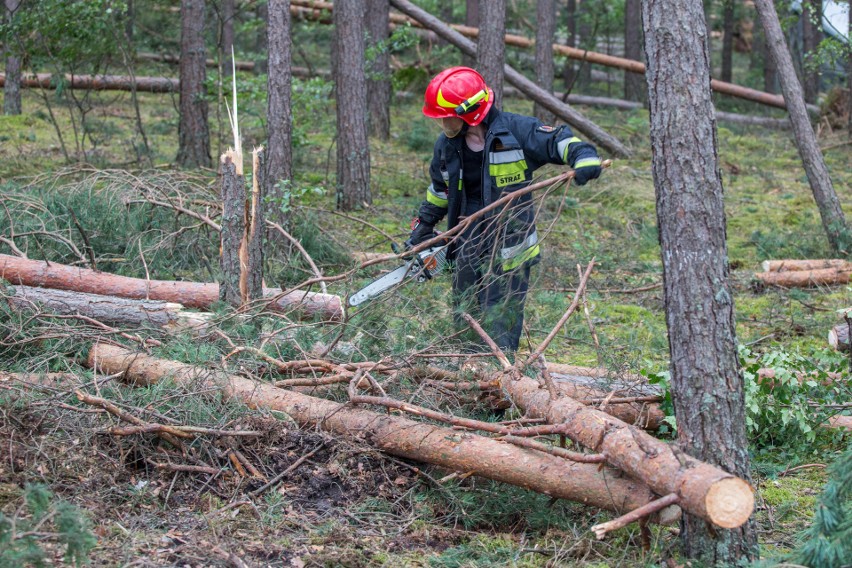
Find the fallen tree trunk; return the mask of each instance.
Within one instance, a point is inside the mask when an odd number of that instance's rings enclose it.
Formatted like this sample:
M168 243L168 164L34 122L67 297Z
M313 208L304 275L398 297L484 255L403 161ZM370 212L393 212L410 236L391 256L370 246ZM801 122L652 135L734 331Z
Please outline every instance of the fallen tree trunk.
M163 360L110 345L95 344L89 353L88 365L108 374L124 373L124 381L141 386L150 385L165 377L178 382L201 382L207 386L220 388L225 397L241 400L249 406L283 411L303 426L317 427L345 437L362 439L387 453L519 486L549 495L619 512L632 510L653 500L653 494L642 484L622 476L614 469L599 470L599 465L577 463L489 438L390 415L380 414L278 388L268 384L171 361ZM660 521L670 523L677 514L672 508L661 512Z
M596 144L617 157L629 157L631 153L624 144L571 107L540 87L509 65L505 63L504 72L506 80L524 93L530 98L565 121ZM434 32L469 56L476 57L476 45L457 31L407 0L391 0L391 4L396 8Z
M139 92L166 93L179 91L179 79L157 77L106 75L63 75L62 80L62 88L85 90L135 91ZM51 90L59 86L53 74L38 74L36 75L26 75L21 78L21 87ZM0 88L5 87L5 74L0 74Z
M219 299L219 287L217 283L148 280L122 276L59 264L0 254L0 278L15 284L89 293L126 298L159 300L177 303L196 309L207 309ZM327 321L342 321L344 314L342 301L340 296L310 292L294 291L283 295L280 289L264 289L264 298L268 301L263 308L282 313L292 313L305 318L319 317Z
M850 282L850 275L852 275L852 269L844 267L822 269L756 273L755 276L760 283L767 286L775 286L789 288L802 288L846 284Z
M754 509L754 496L751 488L747 482L709 464L701 462L679 452L676 448L654 438L642 430L570 398L551 399L547 390L541 388L537 380L518 375L515 379L507 376L501 385L513 402L531 417L545 419L552 424L565 424L567 436L595 452L605 455L608 463L645 482L659 495L678 494L683 509L722 528L737 528L747 521Z
M825 269L846 270L852 271L852 263L842 259L813 259L797 260L788 259L784 260L769 260L762 262L761 266L764 272L781 272L821 270Z
M125 326L150 326L170 331L190 329L201 331L213 316L208 313L186 311L181 304L145 299L138 300L62 290L17 285L11 287L14 291L14 295L0 297L15 311L43 309L51 313L62 315L82 315L109 324Z

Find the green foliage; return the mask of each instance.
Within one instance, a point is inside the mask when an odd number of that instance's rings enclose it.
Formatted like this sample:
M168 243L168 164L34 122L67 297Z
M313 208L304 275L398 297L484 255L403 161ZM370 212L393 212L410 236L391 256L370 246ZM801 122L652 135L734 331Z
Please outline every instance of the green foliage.
M782 446L791 451L800 450L807 453L817 436L818 427L830 417L830 411L825 406L848 399L848 389L839 381L832 380L829 374L843 370L848 363L841 354L830 351L819 351L808 357L781 350L772 350L757 357L743 346L740 350L744 381L746 409L746 425L749 434L758 447ZM759 377L758 371L761 367L774 370L774 377Z
M388 79L382 73L370 70L372 62L380 55L385 53L389 55L396 54L417 44L419 40L409 22L404 25L397 26L386 40L380 41L368 46L365 52L365 59L368 72L367 77L371 80L378 81Z
M819 499L813 520L813 524L800 535L801 544L793 555L796 562L815 568L839 568L847 566L852 555L852 449L848 449L831 467L829 472L831 477Z
M89 552L97 545L97 540L90 530L90 522L79 508L67 502L56 498L45 485L36 484L26 486L24 498L25 504L13 517L8 517L0 513L0 567L34 566L39 567L48 565L42 545L46 541L56 541L65 547L64 560L77 566L87 563ZM48 530L51 524L55 527L53 533Z
M40 0L36 2L23 2L10 21L0 26L0 39L11 50L30 59L35 69L49 62L62 71L80 71L84 69L94 72L104 60L117 52L116 39L122 36L122 16L126 10L126 3L118 0Z
M309 133L316 127L319 117L328 115L332 108L332 99L333 81L317 76L306 80L294 77L292 85L291 104L293 110L292 143L295 148L308 145L310 137Z

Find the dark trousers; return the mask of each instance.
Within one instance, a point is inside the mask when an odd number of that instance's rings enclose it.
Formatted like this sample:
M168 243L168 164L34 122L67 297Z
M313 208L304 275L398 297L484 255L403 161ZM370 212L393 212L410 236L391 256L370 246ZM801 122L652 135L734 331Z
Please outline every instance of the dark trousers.
M504 272L500 266L499 255L499 245L492 236L498 232L490 224L494 219L477 222L463 234L456 249L455 268L453 279L453 305L456 312L467 311L480 322L487 333L504 352L517 352L523 330L524 308L530 277L530 263L526 262L511 271Z

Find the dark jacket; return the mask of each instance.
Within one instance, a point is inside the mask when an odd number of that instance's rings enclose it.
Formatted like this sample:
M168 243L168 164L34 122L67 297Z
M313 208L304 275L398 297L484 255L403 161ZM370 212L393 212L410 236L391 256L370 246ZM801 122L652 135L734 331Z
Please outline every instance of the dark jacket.
M546 163L564 164L580 168L584 160L590 160L600 165L595 147L575 137L569 126L549 127L532 117L505 112L493 108L483 121L486 131L485 139L482 187L483 206L487 206L505 194L522 188L530 184L534 171ZM463 134L451 139L441 134L436 142L430 169L431 184L427 190L427 195L419 210L420 232L425 235L447 215L449 229L455 227L463 210L465 196L462 180L462 154ZM500 216L495 237L499 243L502 268L507 271L539 255L538 237L535 228L532 194L525 194L504 208L490 212L489 218Z

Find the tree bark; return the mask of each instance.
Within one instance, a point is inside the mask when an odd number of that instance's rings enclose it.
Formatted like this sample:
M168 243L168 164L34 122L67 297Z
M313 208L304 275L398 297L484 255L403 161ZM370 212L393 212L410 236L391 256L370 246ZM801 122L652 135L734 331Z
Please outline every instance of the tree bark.
M95 344L89 352L88 365L105 373L122 373L123 380L138 386L151 385L166 377L178 382L201 382L207 386L220 388L227 398L239 400L251 407L283 411L304 427L316 427L350 439L362 440L390 454L508 483L549 495L619 512L632 510L653 500L653 495L647 487L610 469L599 470L599 465L578 463L481 436L382 413L378 413L278 388L268 384L184 364L155 358L110 345ZM667 522L677 515L676 509L663 510L657 520Z
M787 288L803 288L846 284L850 282L852 271L847 266L810 270L755 273L755 276L761 284L768 286L775 286Z
M631 60L642 61L642 32L641 9L641 0L625 0L624 57ZM624 99L632 101L645 101L645 86L643 78L636 73L624 72Z
M476 28L478 28L480 20L479 13L479 0L465 0L465 5L466 9L465 16L465 25ZM472 68L476 66L476 54L463 53L462 55L463 65Z
M818 98L820 77L817 61L817 53L822 37L821 27L822 5L821 0L803 0L802 5L802 13L801 17L802 25L802 83L805 102L815 104Z
M0 297L15 311L32 311L41 310L60 315L80 315L91 318L106 324L139 327L154 327L172 331L203 327L212 317L210 313L186 311L181 304L154 300L132 299L26 286L12 286L15 295Z
M90 90L100 91L105 90L128 91L159 93L177 92L180 88L180 80L163 77L137 77L109 75L65 75L63 82L63 88L69 89ZM57 88L52 74L39 74L35 75L25 75L20 81L20 88L33 88L51 90ZM0 87L6 87L5 74L0 74Z
M479 5L480 22L479 27L480 32L477 43L477 69L494 93L494 106L502 109L505 56L505 45L504 41L506 12L506 0L480 0Z
M743 382L739 367L734 321L733 297L728 281L728 267L722 181L719 170L716 131L710 85L710 55L701 0L643 0L643 16L651 126L652 168L656 191L656 207L663 264L664 294L671 360L671 386L680 446L690 455L738 476L745 483L750 481ZM717 530L706 522L706 517L689 513L682 521L681 543L686 556L713 566L735 564L758 555L754 523L746 521L732 530Z
M791 56L787 47L774 5L771 0L754 0L766 37L770 55L779 73L782 91L788 107L796 144L812 191L831 247L836 252L848 252L851 240L848 226L838 197L834 189L814 132L809 121L800 84L796 77Z
M247 245L246 292L245 301L253 301L263 297L263 282L264 236L266 227L265 212L266 195L264 190L266 186L265 177L265 152L263 148L256 148L252 153L252 185L250 206L248 218L249 224L246 230Z
M734 0L723 0L723 37L721 59L721 70L720 77L723 82L732 82L733 64L733 44L735 9Z
M223 77L230 79L235 65L232 55L234 48L234 29L235 11L234 0L221 0L221 10L220 14L221 26L221 60L223 63Z
M790 259L786 260L769 260L765 261L760 265L765 272L779 272L802 271L829 269L835 269L852 271L852 262L841 259L819 259L807 260Z
M367 19L368 45L372 58L367 63L369 70L367 81L367 91L370 134L382 140L387 140L390 136L391 76L387 43L389 36L389 15L390 9L389 0L368 0L368 15Z
M367 123L367 86L365 69L365 42L364 33L366 14L366 3L360 0L339 0L334 4L335 44L335 82L337 109L337 209L348 211L372 204L370 189L370 156Z
M122 276L64 265L0 254L0 278L16 284L129 298L159 300L178 303L190 308L207 310L219 299L219 285L215 283L149 280ZM263 308L280 313L292 313L298 317L309 318L318 317L328 321L339 321L343 319L343 305L340 296L300 291L293 291L281 297L282 290L277 288L266 288L263 295L270 301Z
M245 203L245 188L243 176L238 174L234 160L234 152L230 151L222 156L220 176L220 194L223 206L221 225L221 240L220 267L222 280L219 287L219 300L236 307L242 304L243 297L241 293L241 277L242 271L240 250L246 228L245 221L246 210Z
M539 103L569 124L599 146L616 156L621 157L629 156L630 152L626 146L572 108L538 86L508 64L504 68L505 79L534 101ZM424 25L466 53L471 55L476 53L476 46L460 33L444 24L407 0L391 0L391 4L399 10Z
M259 54L268 53L270 47L267 42L268 34L265 30L269 27L269 11L271 2L266 2L258 2L256 8L255 13L258 20L265 24L260 26L255 37L255 52ZM261 56L256 63L257 72L262 73L267 72L267 59Z
M274 222L286 227L288 218L286 206L288 198L284 184L289 183L292 178L292 110L291 106L292 56L290 8L290 0L270 0L268 4L268 22L267 26L268 48L267 107L267 119L268 139L266 153L264 180L264 193L269 196L271 203L270 218Z
M571 48L576 48L577 44L577 0L567 0L566 17L566 26L567 32L566 43L566 47ZM565 63L563 70L564 91L569 94L573 89L576 78L576 72L574 63L572 59L568 58Z
M19 57L10 50L6 57L5 66L5 74L9 79L4 86L4 114L9 115L18 115L22 113L21 96L21 62ZM5 0L5 19L10 22L23 0Z
M594 17L593 12L597 8L597 3L594 3L590 0L578 0L576 16L578 35L578 47L583 51L594 51L596 46L596 38L592 37L592 21ZM576 71L575 88L581 92L588 91L592 80L591 65L585 62L581 62Z
M179 146L176 162L179 166L188 168L207 167L211 166L208 109L204 84L206 76L206 60L204 40L205 0L181 0L181 47L180 70L180 115L178 132Z
M554 62L552 46L555 38L556 22L556 7L555 0L538 0L537 5L536 17L535 62L536 83L543 89L552 94L554 77ZM540 103L534 103L534 115L545 124L554 124L556 115L542 107Z
M779 83L777 70L774 59L769 52L768 40L758 17L757 21L758 37L756 41L760 52L760 60L763 67L763 80L764 86L763 90L768 93L777 93L779 89Z

